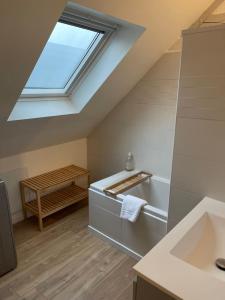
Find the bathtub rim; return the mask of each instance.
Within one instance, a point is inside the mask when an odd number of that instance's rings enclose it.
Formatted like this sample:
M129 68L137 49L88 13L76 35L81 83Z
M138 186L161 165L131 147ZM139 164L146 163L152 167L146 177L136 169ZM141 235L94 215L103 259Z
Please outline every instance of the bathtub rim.
M168 212L158 208L149 204L147 204L141 209L141 213L143 213L149 215L149 216L160 220L166 223L167 223L168 217ZM89 190L90 191L101 195L117 203L121 206L122 204L122 199L121 194L119 194L116 196L111 196L101 191L94 189L90 187ZM91 205L91 203L88 204Z

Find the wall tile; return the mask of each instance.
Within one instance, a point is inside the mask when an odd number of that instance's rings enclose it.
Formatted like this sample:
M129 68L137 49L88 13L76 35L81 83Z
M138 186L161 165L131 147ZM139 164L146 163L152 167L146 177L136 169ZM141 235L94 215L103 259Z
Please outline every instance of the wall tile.
M225 29L220 29L216 29L184 35L178 99L178 107L175 134L175 142L173 159L169 215L169 227L170 229L194 207L205 195L225 202L225 88L224 84L225 76L225 41L224 37Z
M192 156L196 159L205 160L209 160L217 162L219 157L221 162L225 162L225 122L216 122L212 120L204 120L185 118L178 118L177 121L175 146L174 151L175 155L180 154Z
M184 36L183 42L182 59L182 77L203 76L216 76L216 77L225 75L225 61L224 59L225 47L224 30L216 30L212 31L207 31L199 33L195 33Z
M104 177L124 169L126 157L129 151L133 152L135 160L136 168L145 170L162 177L169 179L171 175L172 155L174 140L176 109L180 55L179 53L165 54L128 95L117 106L88 138L88 163L94 180Z
M203 199L204 195L183 190L174 186L171 186L170 195L170 205L169 209L170 215L169 213L168 231L170 230L191 210Z
M208 159L204 158L175 154L175 157L173 163L172 184L184 190L185 190L214 198L225 202L225 163L214 159L213 161Z

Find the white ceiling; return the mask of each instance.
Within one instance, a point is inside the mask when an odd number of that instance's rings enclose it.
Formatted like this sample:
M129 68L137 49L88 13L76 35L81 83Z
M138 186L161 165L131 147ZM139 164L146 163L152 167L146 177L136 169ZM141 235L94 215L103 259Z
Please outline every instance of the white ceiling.
M75 115L11 122L6 121L21 92L50 33L62 11L66 2L65 0L24 0L16 1L0 0L0 36L1 40L0 55L0 133L1 140L0 145L0 157L6 156L46 146L65 142L74 139L87 136L107 114L134 86L159 58L178 38L182 29L188 28L212 2L212 0L123 0L79 0L73 2L95 9L99 11L146 27L146 31L138 41L133 48L85 108L79 115Z

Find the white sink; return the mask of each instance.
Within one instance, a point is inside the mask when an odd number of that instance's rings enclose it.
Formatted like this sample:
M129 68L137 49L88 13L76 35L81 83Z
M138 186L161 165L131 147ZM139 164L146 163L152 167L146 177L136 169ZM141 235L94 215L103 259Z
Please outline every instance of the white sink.
M216 267L215 262L216 258L225 258L225 203L206 197L202 201L141 260L134 267L138 275L151 283L170 295L175 299L196 300L225 300L225 272Z
M225 218L207 212L203 214L203 215L184 236L172 250L171 253L177 257L190 264L200 269L205 271L218 278L225 281L225 271L220 270L215 264L216 258L225 258Z

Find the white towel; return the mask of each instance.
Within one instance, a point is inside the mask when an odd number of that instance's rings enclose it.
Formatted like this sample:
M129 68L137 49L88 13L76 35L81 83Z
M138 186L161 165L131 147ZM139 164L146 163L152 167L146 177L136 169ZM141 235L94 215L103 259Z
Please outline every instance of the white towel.
M120 218L128 220L131 222L135 222L137 219L140 213L142 207L147 204L147 201L131 195L127 195L122 197L123 199L120 216Z

